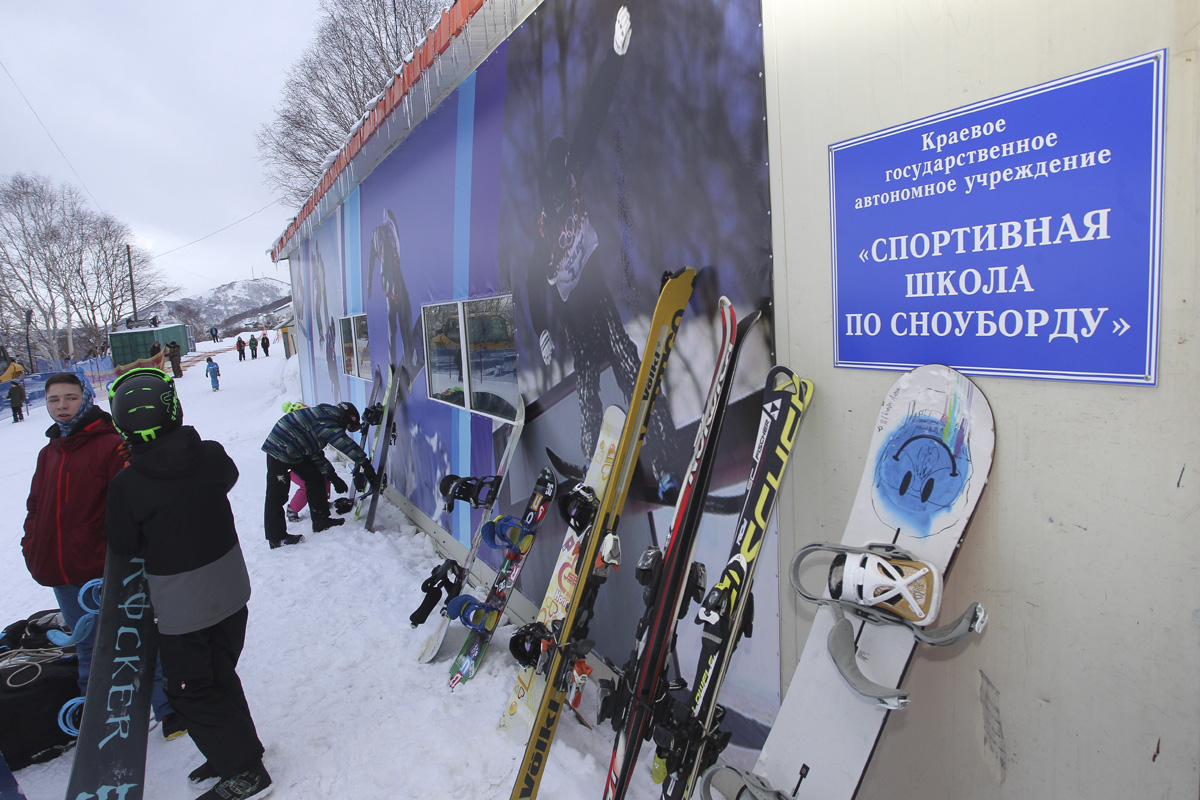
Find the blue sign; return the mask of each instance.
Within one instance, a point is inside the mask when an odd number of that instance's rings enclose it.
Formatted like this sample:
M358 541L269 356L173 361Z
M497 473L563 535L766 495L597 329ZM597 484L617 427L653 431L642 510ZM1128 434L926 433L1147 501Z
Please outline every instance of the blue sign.
M906 369L925 363L943 363L972 374L1150 385L1156 383L1165 79L1165 49L830 146L835 348L835 367Z

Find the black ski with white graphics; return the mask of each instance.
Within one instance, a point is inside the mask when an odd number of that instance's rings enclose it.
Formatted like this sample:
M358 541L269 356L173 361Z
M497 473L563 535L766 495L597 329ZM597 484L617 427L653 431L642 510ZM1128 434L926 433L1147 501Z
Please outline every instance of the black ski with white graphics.
M601 681L600 721L610 718L617 733L605 787L605 800L620 800L626 795L642 742L650 738L655 718L668 709L667 666L675 645L677 621L685 614L691 599L700 600L705 587L704 566L692 560L737 362L744 340L762 313L757 310L738 323L730 301L725 297L720 298L722 335L713 377L698 427L692 455L675 508L674 518L665 552L652 545L639 559L636 576L643 587L647 608L637 627L637 644L615 681Z
M753 607L752 583L760 550L794 446L795 436L812 397L813 386L785 366L776 366L769 372L763 394L759 431L746 497L738 521L729 561L697 612L696 622L703 625L701 648L693 686L686 701L674 697L668 702L669 712L659 715L654 735L656 746L654 776L665 776L661 795L666 800L685 800L691 796L700 774L713 764L730 737L719 729L725 711L716 701L734 651L741 637L752 635Z
M376 452L371 455L376 464L376 481L368 488L366 496L368 508L364 525L368 531L376 531L375 522L379 499L383 489L387 486L387 466L388 452L396 437L395 420L402 384L400 377L393 369L393 377L389 385L388 395L385 401L385 415L381 428L377 431Z

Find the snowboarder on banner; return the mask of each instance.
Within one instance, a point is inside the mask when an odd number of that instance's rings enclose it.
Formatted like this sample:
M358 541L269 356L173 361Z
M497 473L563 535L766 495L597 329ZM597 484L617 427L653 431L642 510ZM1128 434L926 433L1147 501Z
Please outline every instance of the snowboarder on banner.
M115 426L129 443L129 465L110 482L107 518L109 544L115 554L142 556L158 632L166 692L206 761L187 776L192 787L211 787L200 800L247 800L266 797L273 781L262 763L263 751L236 669L245 641L251 587L228 496L238 478L238 469L219 442L202 440L194 427L182 425L182 411L172 378L159 369L139 368L123 374L111 387L109 399Z
M297 408L283 415L271 431L261 448L267 455L267 484L264 513L264 530L271 549L303 542L303 536L287 534L283 505L288 502L291 472L298 474L304 481L311 513L312 531L319 532L344 523L344 519L332 517L324 483L327 478L339 495L345 493L349 488L324 455L325 446L331 446L352 460L371 485L375 483L376 475L365 452L346 434L360 429L360 417L357 408L349 401L335 405L327 404Z

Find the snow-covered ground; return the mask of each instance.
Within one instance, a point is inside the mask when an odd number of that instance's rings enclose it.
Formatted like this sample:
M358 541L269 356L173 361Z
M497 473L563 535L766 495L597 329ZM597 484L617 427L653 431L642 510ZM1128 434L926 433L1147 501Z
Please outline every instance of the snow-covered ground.
M275 781L275 798L507 799L526 743L498 730L497 724L518 670L506 647L512 627L501 627L476 677L451 693L447 685L449 663L466 631L454 626L438 661L424 666L416 661L434 622L412 630L407 618L420 602L419 584L440 560L428 539L389 504L381 504L381 530L373 535L351 518L341 527L313 535L306 516L290 529L307 537L303 545L270 551L263 535L264 460L260 445L280 414L282 401L301 399L296 360L284 361L281 346L273 357L238 362L229 335L223 343L200 342L201 356L211 353L222 368L221 390L213 393L203 373L203 358L177 381L186 424L195 426L203 438L221 441L242 474L230 496L253 585L247 640L239 670L266 751L265 762ZM37 454L51 422L43 407L35 407L21 425L0 417L0 445L5 455L0 520L0 625L56 605L51 591L30 579L20 551L25 502ZM541 797L553 800L601 797L614 736L606 723L592 732L569 716L562 721L541 787ZM191 800L185 775L204 760L187 737L168 742L154 729L150 735L146 783L148 800ZM74 751L16 773L28 800L59 800L65 793ZM658 798L658 790L649 777L651 747L644 748L629 798ZM583 711L594 720L594 692L589 692Z

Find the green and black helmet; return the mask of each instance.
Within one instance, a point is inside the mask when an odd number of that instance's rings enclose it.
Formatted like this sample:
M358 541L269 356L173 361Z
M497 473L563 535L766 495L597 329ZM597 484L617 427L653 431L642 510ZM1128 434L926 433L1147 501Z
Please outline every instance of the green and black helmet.
M154 368L136 368L120 376L111 386L109 392L110 409L115 427L130 442L145 442L154 440L159 436L176 429L182 425L182 411L172 377L164 371Z

